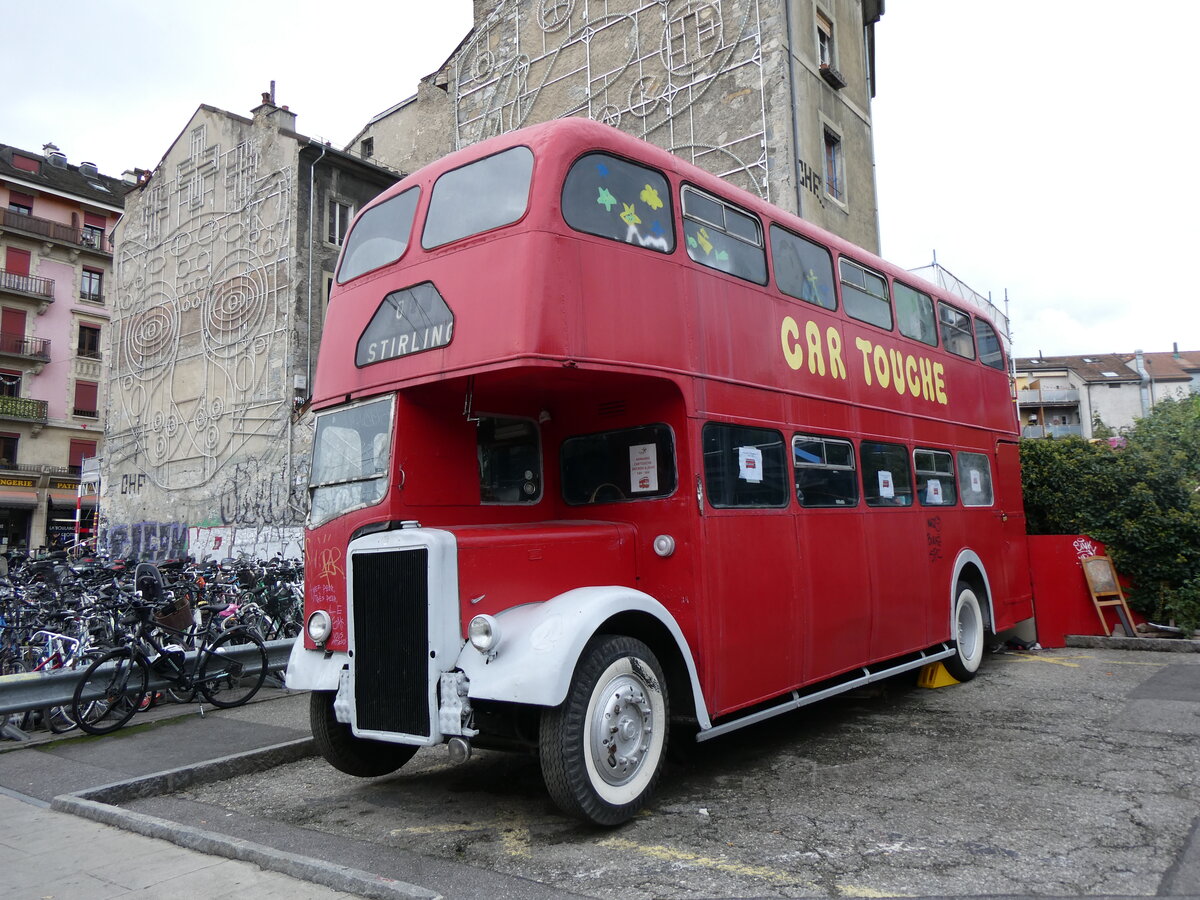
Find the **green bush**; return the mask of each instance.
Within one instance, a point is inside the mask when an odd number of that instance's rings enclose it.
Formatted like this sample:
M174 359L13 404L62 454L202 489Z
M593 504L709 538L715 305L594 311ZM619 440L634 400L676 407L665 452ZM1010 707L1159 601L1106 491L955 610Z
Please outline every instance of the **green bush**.
M1171 619L1187 630L1200 626L1200 396L1159 402L1151 414L1123 433L1124 446L1113 447L1106 442L1090 443L1079 438L1023 440L1021 452L1025 501L1029 534L1062 534L1085 533L1105 543L1119 572L1131 580L1130 604L1157 623Z

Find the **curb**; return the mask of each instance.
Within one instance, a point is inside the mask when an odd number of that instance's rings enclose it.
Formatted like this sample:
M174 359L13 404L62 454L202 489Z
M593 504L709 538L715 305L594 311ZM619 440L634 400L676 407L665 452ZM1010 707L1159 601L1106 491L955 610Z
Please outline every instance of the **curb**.
M315 745L311 737L237 754L55 797L50 808L144 835L169 841L179 846L212 855L249 862L269 870L374 900L437 900L441 895L422 887L352 868L316 860L263 845L120 808L120 802L170 793L192 785L204 784L261 771L316 755Z
M1127 637L1129 636L1109 637L1082 635L1066 635L1065 646L1076 648L1109 649L1187 653L1200 653L1200 640L1173 638Z

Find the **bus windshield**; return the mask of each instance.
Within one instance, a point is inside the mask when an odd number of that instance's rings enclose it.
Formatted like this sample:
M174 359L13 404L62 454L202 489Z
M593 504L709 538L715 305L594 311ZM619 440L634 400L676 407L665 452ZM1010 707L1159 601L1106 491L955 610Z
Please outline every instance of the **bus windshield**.
M379 503L386 494L388 464L390 459L393 404L391 396L317 415L309 484L311 496L309 527L314 527L352 510Z

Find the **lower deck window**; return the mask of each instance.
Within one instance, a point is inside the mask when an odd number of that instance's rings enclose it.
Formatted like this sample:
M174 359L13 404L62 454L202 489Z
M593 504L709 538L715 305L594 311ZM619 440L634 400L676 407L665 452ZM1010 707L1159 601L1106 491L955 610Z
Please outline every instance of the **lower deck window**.
M797 498L800 504L806 508L835 507L852 507L857 505L858 491L853 447L848 441L798 435L793 438L792 446Z
M955 505L956 495L953 461L950 452L918 449L914 453L914 465L917 483L917 492L921 505Z
M967 506L990 506L993 502L993 494L989 460L986 455L968 452L958 452L958 485L963 504Z
M561 453L562 488L564 500L573 505L649 499L668 496L674 492L677 480L673 434L667 425L659 423L639 427L571 437L564 441Z
M775 430L717 423L707 423L702 432L706 488L710 504L716 508L784 507L788 501L786 446L782 434Z
M890 443L863 441L861 447L864 497L868 506L911 506L913 501L911 477L908 462L908 452L904 446Z

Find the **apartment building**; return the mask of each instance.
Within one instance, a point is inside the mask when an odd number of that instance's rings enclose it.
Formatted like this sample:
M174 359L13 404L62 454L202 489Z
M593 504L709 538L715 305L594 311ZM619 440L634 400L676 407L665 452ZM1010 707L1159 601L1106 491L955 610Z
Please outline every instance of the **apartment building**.
M48 143L38 152L0 144L0 339L0 548L64 546L75 538L77 507L82 506L82 528L92 529L95 502L92 494L81 504L78 490L85 461L98 457L104 436L104 375L108 351L113 265L112 231L122 213L124 197L137 175L121 179L101 174L92 162L71 163L61 149Z

